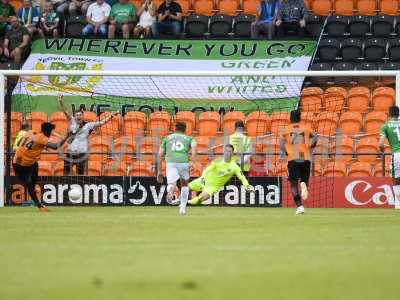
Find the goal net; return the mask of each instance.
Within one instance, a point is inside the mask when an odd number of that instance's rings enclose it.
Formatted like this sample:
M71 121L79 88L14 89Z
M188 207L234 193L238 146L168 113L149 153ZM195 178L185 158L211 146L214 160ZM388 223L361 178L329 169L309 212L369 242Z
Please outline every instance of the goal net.
M73 116L81 111L84 122L99 122L113 113L118 114L104 125L97 127L90 133L88 148L80 158L70 157L69 143L56 151L44 150L39 163L40 189L44 203L74 205L93 204L116 205L165 204L165 185L158 185L155 179L156 159L162 138L173 131L176 122L186 122L187 134L194 136L198 145L198 157L191 170L191 177L198 177L209 163L222 155L223 145L227 143L237 121L243 121L252 146L249 151L240 154L242 163L245 156L250 156L249 181L257 188L254 196L247 195L235 177L225 188L210 200L208 204L231 205L293 206L287 180L287 158L280 153L279 135L289 123L289 112L295 109L301 110L302 123L310 125L318 136L318 143L313 152L308 207L334 207L333 191L334 179L339 176L362 176L367 174L365 165L369 165L369 175L387 175L390 158L380 159L376 150L379 127L385 121L387 108L395 102L395 73L387 73L383 78L370 74L323 72L181 72L128 72L80 71L41 71L41 66L36 66L37 71L26 72L17 76L7 76L5 145L6 205L21 205L30 200L14 175L12 166L13 144L16 136L25 125L34 130L40 130L41 123L49 121L57 126L50 140L57 141L70 129L70 122L62 110L58 98L62 95L67 113ZM81 199L72 200L67 196L71 186L83 190ZM165 161L162 165L165 175Z

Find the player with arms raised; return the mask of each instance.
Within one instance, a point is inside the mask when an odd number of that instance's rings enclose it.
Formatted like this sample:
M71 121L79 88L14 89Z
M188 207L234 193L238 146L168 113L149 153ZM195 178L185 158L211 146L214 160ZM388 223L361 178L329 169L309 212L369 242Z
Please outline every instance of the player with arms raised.
M194 163L196 159L197 145L195 140L190 136L185 135L186 128L186 124L178 122L176 125L176 132L165 137L162 142L158 155L157 164L158 169L157 180L162 184L163 179L161 159L165 154L166 164L167 190L167 201L171 202L178 180L180 180L181 187L180 202L180 207L179 211L181 215L186 215L186 208L189 194L188 181L190 177L189 152L192 151L192 163Z
M395 195L395 209L400 209L400 128L399 111L399 107L395 106L391 106L389 109L389 118L387 122L382 126L380 130L380 134L379 147L381 152L384 153L384 143L386 138L388 139L390 147L392 152L391 175L393 179L393 188Z
M254 192L254 188L249 184L246 178L242 173L241 169L233 158L234 152L234 148L230 143L224 146L224 155L222 159L216 159L205 169L200 177L189 183L190 190L201 193L189 201L189 204L194 205L198 205L207 200L215 193L216 193L235 175L241 182L246 189L251 192Z
M305 125L300 123L301 119L301 114L299 110L295 110L290 113L290 124L285 128L280 137L280 141L282 156L287 155L288 161L288 178L290 185L293 198L297 207L296 214L304 214L305 210L302 204L302 199L307 201L308 195L308 190L307 186L310 175L311 157L311 150L316 146L317 138L310 126ZM299 191L298 183L300 179L301 195Z
M45 122L41 126L41 132L28 131L22 139L16 151L13 161L13 167L16 176L28 191L30 196L40 211L47 212L48 210L41 202L38 198L35 191L35 184L37 183L38 175L38 163L42 150L47 147L55 150L63 145L68 137L67 135L58 143L48 142L51 134L55 127L53 124Z

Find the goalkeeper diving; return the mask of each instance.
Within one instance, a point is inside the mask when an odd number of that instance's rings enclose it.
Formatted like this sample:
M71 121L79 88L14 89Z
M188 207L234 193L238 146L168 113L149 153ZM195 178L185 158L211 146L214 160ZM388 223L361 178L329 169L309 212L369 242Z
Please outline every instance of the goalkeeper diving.
M192 205L198 205L207 200L214 194L218 192L234 175L239 179L247 191L254 192L254 189L243 174L240 167L235 161L233 157L234 155L234 147L230 144L224 145L224 151L223 158L216 159L205 169L200 177L194 180L189 183L189 189L196 192L200 192L200 194L191 199L188 203Z

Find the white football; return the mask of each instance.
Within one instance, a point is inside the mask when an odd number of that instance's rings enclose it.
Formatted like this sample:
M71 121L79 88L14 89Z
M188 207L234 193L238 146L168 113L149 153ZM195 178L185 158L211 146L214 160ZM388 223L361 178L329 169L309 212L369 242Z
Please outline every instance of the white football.
M77 188L78 187L74 187L70 189L68 193L69 198L71 201L75 201L80 199L82 195L81 189Z

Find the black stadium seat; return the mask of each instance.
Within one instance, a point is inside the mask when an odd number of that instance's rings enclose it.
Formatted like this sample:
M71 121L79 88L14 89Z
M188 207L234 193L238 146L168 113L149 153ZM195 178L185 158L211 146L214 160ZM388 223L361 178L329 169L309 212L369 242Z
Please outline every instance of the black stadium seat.
M366 16L354 16L350 18L349 23L349 28L350 36L354 37L365 36L366 34L370 32L370 21L371 23L370 17Z
M313 63L310 69L310 70L315 71L331 71L332 69L332 65L328 63L323 62L319 63L321 62L317 63Z
M185 32L187 37L204 37L204 35L209 32L208 31L209 17L202 15L192 14L185 18Z
M216 14L217 15L213 15L210 19L210 33L211 37L227 37L232 31L233 18L230 16L226 15Z
M255 21L255 16L252 15L240 14L234 18L234 26L233 30L235 37L247 38L251 36L251 23Z
M400 61L400 39L392 39L388 41L388 54L390 61Z
M378 38L370 38L372 39L368 39L365 43L364 52L364 56L366 61L376 61L380 60L386 56L386 42L384 39Z
M68 19L66 23L66 36L69 37L73 37L75 38L82 37L82 31L84 27L85 27L87 23L86 21L86 17L82 16L75 16L68 18Z
M326 33L331 37L337 37L342 36L347 32L348 22L348 17L344 16L329 16L327 20L327 22L325 28Z
M372 27L371 31L374 37L387 37L393 32L394 26L394 17L390 16L380 15L382 16L374 16L372 20Z
M360 39L354 38L349 38L342 41L341 50L341 55L343 60L346 61L352 61L357 59L361 57L362 55L362 42Z
M400 70L400 63L398 62L387 62L383 64L382 64L380 68L382 70Z
M306 30L310 37L319 37L321 33L323 26L324 22L324 18L320 16L312 15L311 15L307 18L306 23Z
M338 57L340 49L340 43L337 39L331 38L327 38L329 39L322 39L319 44L318 51L318 57L319 57L321 61L332 61L336 59L336 57Z
M372 62L362 62L355 65L356 70L377 70L379 69L377 64Z
M348 71L356 69L352 63L344 62L340 62L333 65L333 70L336 71Z

